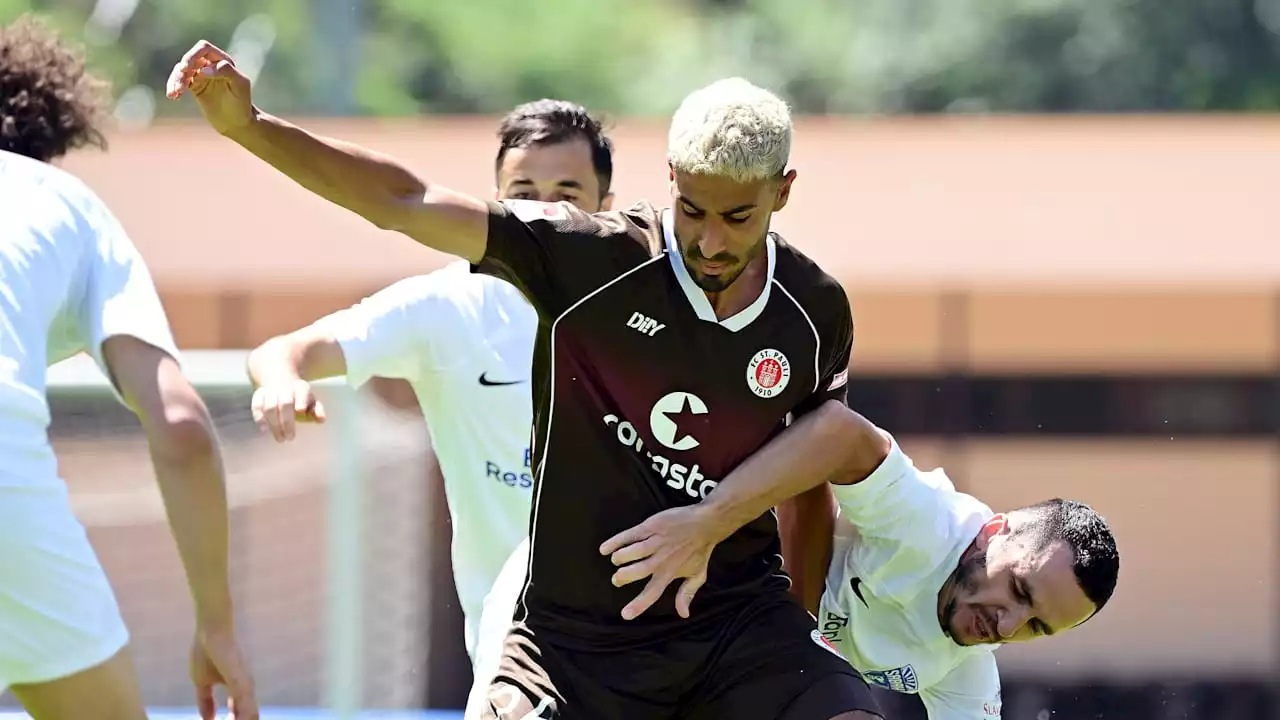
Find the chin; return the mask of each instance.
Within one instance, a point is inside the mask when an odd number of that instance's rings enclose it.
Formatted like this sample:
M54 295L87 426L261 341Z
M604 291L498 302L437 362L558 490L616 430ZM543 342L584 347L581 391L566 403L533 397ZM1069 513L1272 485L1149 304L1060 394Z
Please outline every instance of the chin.
M700 288L706 292L720 292L726 289L732 282L733 278L728 278L721 276L695 275L695 282Z

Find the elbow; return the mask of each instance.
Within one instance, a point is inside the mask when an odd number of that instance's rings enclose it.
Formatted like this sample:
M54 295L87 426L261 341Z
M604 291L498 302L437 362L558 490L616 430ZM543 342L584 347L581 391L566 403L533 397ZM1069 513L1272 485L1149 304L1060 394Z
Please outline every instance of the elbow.
M854 484L863 479L887 457L890 443L877 427L860 415L841 403L830 401L816 411L822 413L819 419L822 425L826 443L831 447L838 449L838 456L828 480L831 484L840 485Z
M183 465L194 462L203 462L217 453L218 445L211 418L199 400L174 403L148 421L146 429L153 456L158 460Z
M427 191L426 186L420 183L412 187L404 187L384 193L377 198L365 204L360 213L366 220L381 230L401 233L405 233L410 226L410 220L414 208L422 205Z

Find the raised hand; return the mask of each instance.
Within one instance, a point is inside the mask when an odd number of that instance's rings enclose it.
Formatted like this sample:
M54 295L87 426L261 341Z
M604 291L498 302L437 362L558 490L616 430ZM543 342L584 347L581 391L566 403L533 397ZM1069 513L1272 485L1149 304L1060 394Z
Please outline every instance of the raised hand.
M236 67L230 55L206 40L201 40L192 47L173 68L166 85L166 95L175 100L188 90L194 96L204 116L211 126L221 134L230 135L252 123L255 112L252 102L250 82Z

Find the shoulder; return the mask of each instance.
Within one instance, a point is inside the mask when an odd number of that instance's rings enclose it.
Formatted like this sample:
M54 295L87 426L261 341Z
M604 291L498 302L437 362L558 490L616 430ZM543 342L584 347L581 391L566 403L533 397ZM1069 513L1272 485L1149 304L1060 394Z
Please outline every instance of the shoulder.
M662 213L644 200L626 209L589 213L567 202L549 203L515 199L489 202L491 216L516 220L528 226L536 233L545 228L557 235L587 239L607 239L628 241L620 247L630 249L644 249L652 256L663 249ZM617 250L620 246L615 242L595 247Z
M36 203L42 205L52 202L59 203L87 219L94 220L103 215L110 218L110 213L101 198L78 177L56 166L12 153L0 151L0 186L6 196L24 203Z
M844 337L852 332L852 313L848 296L842 284L835 278L826 272L813 260L775 233L773 237L776 252L774 280L809 318L819 332L825 337L835 336Z

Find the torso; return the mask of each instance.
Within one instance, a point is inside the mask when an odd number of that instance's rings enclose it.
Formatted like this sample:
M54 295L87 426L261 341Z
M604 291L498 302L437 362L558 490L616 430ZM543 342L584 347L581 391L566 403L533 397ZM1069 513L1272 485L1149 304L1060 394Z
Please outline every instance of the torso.
M615 274L542 328L534 373L538 403L535 460L539 470L532 535L531 565L536 579L524 596L530 626L563 633L592 644L625 644L640 632L650 639L683 622L675 616L671 591L642 617L623 626L619 611L639 590L635 587L614 588L610 582L612 564L596 550L604 540L662 510L700 501L733 469L785 427L790 411L816 391L821 341L809 315L816 300L812 287L833 283L818 268L778 238L769 239L770 278L758 300L734 316L717 322L705 297L683 273L683 262L660 240L629 245L615 256ZM712 558L708 581L695 600L694 617L708 618L741 605L765 590L785 591L788 582L781 572L776 520L771 512L746 526L719 546ZM650 227L662 228L655 212Z

